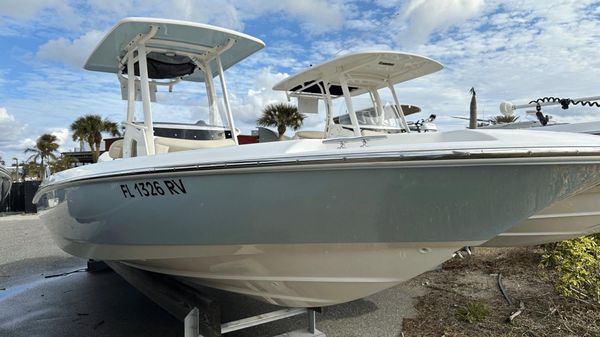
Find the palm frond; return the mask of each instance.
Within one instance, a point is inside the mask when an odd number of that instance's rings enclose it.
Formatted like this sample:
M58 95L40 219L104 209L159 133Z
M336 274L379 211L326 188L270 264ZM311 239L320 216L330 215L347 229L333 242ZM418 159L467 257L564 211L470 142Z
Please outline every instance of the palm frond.
M499 124L510 123L516 122L519 118L519 116L511 115L508 116L504 115L497 115L499 116L495 116L492 120L493 120L495 124Z

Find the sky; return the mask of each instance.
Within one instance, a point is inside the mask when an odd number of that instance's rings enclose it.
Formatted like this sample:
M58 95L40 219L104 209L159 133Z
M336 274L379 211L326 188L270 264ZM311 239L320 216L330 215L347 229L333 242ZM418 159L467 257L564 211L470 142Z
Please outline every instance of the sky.
M468 116L471 86L476 89L480 117L489 118L499 114L498 105L505 100L520 104L544 96L569 97L600 96L600 1L578 0L527 1L523 0L374 0L239 0L208 1L204 0L22 0L16 1L0 0L0 121L0 155L9 165L15 156L21 161L29 156L23 152L43 133L56 134L63 152L77 147L68 126L78 117L92 112L120 123L125 117L125 104L122 100L116 75L85 71L82 67L87 57L109 29L124 17L137 16L175 19L204 23L240 31L264 40L266 47L228 70L226 76L236 127L248 135L266 104L286 101L285 94L271 90L273 85L288 76L334 57L358 50L392 50L419 54L441 62L445 66L442 71L395 86L401 102L421 106L423 113L408 118L414 120L436 113L439 130L463 128L469 123L450 116ZM560 122L592 121L600 118L600 108L549 108L544 110ZM198 114L182 103L170 109L164 107L156 110L155 121L194 121ZM197 87L187 84L178 87L171 101L197 93ZM319 129L323 124L321 116L309 116L303 129ZM521 120L532 118L521 114Z

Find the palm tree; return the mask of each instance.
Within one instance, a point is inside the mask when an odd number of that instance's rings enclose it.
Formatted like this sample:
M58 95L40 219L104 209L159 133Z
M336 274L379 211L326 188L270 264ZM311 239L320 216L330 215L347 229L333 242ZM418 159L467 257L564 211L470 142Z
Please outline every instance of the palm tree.
M69 169L75 166L75 164L79 161L75 158L70 156L61 155L61 157L51 162L50 163L50 168L51 168L53 173L54 173Z
M496 124L508 123L512 123L517 121L519 117L514 115L499 115L493 118L493 122Z
M257 121L258 126L273 126L277 128L279 139L283 141L287 126L295 130L300 128L306 116L298 111L297 107L293 105L284 103L269 104L263 111L261 116Z
M92 151L93 161L97 162L99 155L102 138L102 133L105 132L109 133L113 136L120 136L118 125L106 118L103 120L101 116L89 114L75 120L71 125L70 128L73 133L73 141L82 141L87 143Z
M39 177L44 177L43 171L45 167L44 164L50 159L56 159L55 153L58 149L59 145L56 140L58 140L56 136L51 134L44 134L37 139L35 147L28 148L23 152L28 153L34 153L26 160L33 160L34 164L38 158L41 159L40 173Z
M27 178L39 179L42 175L44 171L44 167L34 161L29 161L31 162L26 162L22 163L21 167L23 172L21 177L23 181L27 180Z
M476 92L473 86L469 91L471 95L470 107L470 111L469 128L474 130L477 126L477 111Z

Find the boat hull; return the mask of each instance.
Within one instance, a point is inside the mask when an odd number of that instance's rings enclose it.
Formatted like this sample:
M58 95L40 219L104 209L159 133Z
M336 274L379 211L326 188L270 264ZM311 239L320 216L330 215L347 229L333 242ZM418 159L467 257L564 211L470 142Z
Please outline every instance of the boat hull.
M7 196L10 191L12 183L12 179L8 171L2 166L0 166L0 206L3 204L6 199Z
M600 180L600 166L596 164L564 162L560 165L540 160L523 165L519 162L468 159L468 165L462 160L423 165L413 162L367 162L258 168L176 171L108 177L65 184L42 190L37 202L41 219L48 227L63 250L76 256L101 260L117 260L135 267L176 276L188 282L250 295L278 305L304 307L331 305L360 298L407 280L447 260L453 252L466 245L481 244L561 198L577 193ZM134 186L148 186L148 195L141 189Z
M600 186L595 187L556 203L547 208L535 215L513 227L506 232L483 244L483 246L494 247L505 247L538 245L571 239L600 232Z

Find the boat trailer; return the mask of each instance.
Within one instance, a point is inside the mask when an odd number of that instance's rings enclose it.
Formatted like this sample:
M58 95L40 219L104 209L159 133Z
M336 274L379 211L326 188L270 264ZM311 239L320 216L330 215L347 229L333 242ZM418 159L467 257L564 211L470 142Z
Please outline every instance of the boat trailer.
M324 333L316 329L316 312L320 312L321 308L290 308L278 310L224 323L221 322L221 307L217 300L210 296L180 282L169 276L133 268L118 262L104 261L108 266L133 286L176 318L184 323L184 337L219 337L224 334L288 318L300 315L307 314L307 328L288 332L273 337L327 337ZM100 261L93 261L93 263L103 263Z

